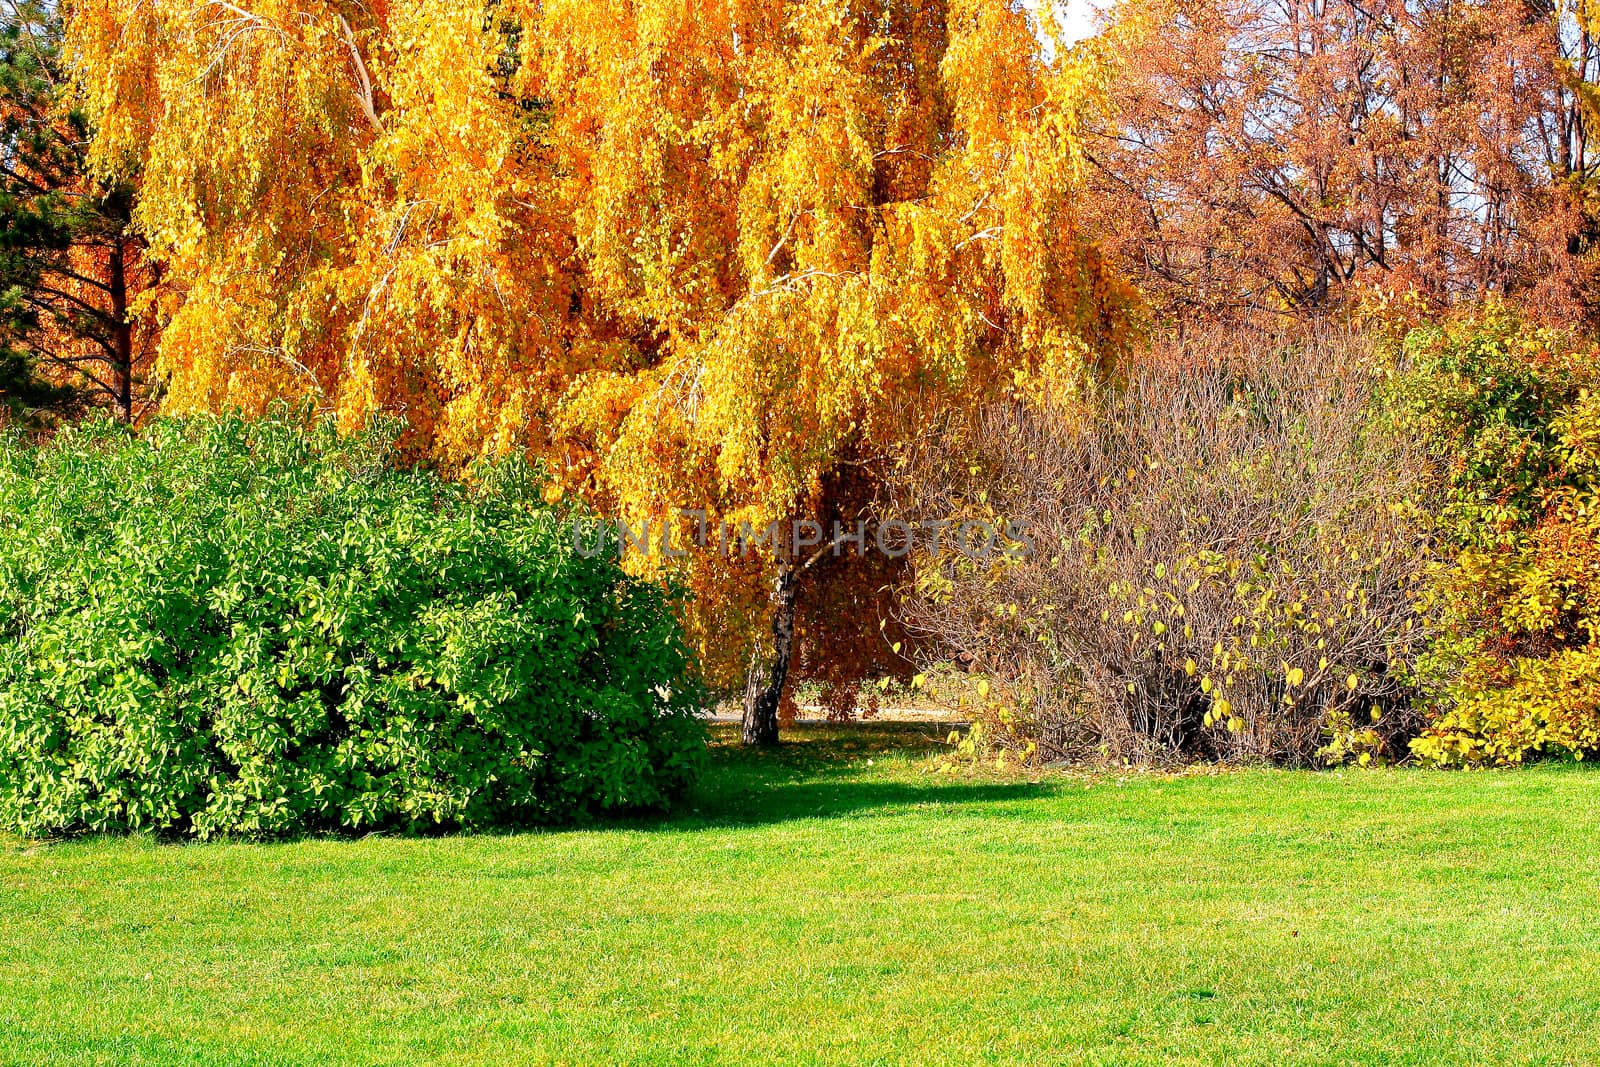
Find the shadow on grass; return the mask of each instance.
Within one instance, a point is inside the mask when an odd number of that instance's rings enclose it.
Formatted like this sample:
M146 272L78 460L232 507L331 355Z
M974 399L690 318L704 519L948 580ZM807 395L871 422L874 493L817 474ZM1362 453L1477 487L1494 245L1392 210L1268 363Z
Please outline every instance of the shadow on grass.
M697 787L668 814L597 819L572 825L483 828L464 836L497 837L527 833L562 834L609 828L675 831L763 825L796 820L842 818L901 809L997 804L1034 799L1054 793L1053 785L1013 781L960 781L920 772L918 764L944 749L950 726L931 722L867 722L836 724L807 723L785 728L782 746L769 750L748 749L739 744L736 724L714 724L710 731L709 766ZM348 840L361 837L404 837L427 838L458 836L452 831L419 832L378 830L362 834L316 833L282 839L221 838L216 841L287 846L307 839ZM128 839L126 834L86 834L47 840L23 840L0 834L0 854L106 839ZM135 838L154 845L179 839L135 834Z
M711 764L698 788L673 813L649 824L666 830L758 825L801 819L840 818L897 808L990 804L1035 799L1052 791L1051 786L1024 782L957 782L926 775L909 776L907 763L926 759L941 749L949 728L927 723L856 723L835 725L811 724L786 729L782 746L771 750L750 750L738 745L736 728L719 726L712 730Z

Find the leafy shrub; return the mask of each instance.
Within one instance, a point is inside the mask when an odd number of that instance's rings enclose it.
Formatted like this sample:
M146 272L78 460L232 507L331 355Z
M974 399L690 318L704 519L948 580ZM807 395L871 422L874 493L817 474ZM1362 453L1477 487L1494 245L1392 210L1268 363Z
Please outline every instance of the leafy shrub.
M1431 324L1406 333L1402 356L1409 370L1398 391L1410 415L1409 428L1420 434L1443 464L1446 491L1440 509L1446 532L1458 543L1473 549L1509 545L1546 515L1556 495L1586 491L1592 484L1597 444L1594 425L1595 401L1587 399L1595 352L1566 331L1529 326L1505 307L1491 307L1479 316Z
M1593 649L1561 649L1544 658L1518 657L1507 662L1491 677L1461 686L1452 705L1411 746L1422 759L1442 765L1517 764L1534 757L1566 753L1581 759L1600 750L1600 655Z
M1441 764L1516 763L1546 755L1586 756L1600 752L1600 494L1600 397L1594 393L1596 352L1567 331L1533 328L1503 308L1490 308L1481 315L1415 330L1404 341L1411 370L1402 386L1418 434L1438 456L1445 470L1442 520L1454 557L1432 584L1444 627L1419 667L1428 686L1432 724L1412 745L1418 756Z
M1408 703L1410 667L1428 633L1415 596L1428 562L1427 470L1421 450L1395 429L1381 396L1381 365L1359 338L1336 335L1308 340L1211 338L1166 348L1130 370L1123 386L1072 404L1017 403L989 410L981 423L945 438L972 441L970 452L952 452L941 441L907 464L906 506L1027 526L1035 543L1032 558L998 554L985 563L953 552L921 559L911 620L952 654L1000 683L982 709L990 742L1036 743L1043 757L1272 759L1292 763L1401 754L1418 725Z
M688 659L663 592L625 577L614 559L581 557L557 514L541 505L536 472L516 460L479 469L472 488L391 465L381 435L342 440L326 424L307 430L279 415L259 422L229 418L160 422L136 437L103 423L63 433L46 447L0 444L0 826L27 834L143 828L198 836L394 828L478 827L569 819L664 804L694 773L703 744Z

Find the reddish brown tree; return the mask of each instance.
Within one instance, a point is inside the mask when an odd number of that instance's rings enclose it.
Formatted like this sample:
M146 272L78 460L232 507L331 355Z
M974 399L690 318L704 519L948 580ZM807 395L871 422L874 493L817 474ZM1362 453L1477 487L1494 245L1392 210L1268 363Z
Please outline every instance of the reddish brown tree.
M1591 137L1596 51L1579 8L1500 0L1126 0L1105 43L1120 53L1113 93L1117 113L1093 147L1095 215L1116 259L1140 281L1159 310L1198 309L1210 315L1329 310L1370 289L1417 294L1437 305L1494 292L1530 295L1549 310L1570 311L1587 300L1593 214L1586 207L1596 165Z

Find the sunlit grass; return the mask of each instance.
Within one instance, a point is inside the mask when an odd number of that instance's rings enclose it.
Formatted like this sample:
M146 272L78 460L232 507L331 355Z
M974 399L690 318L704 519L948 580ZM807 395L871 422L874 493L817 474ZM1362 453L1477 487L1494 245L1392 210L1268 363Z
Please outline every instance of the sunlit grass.
M186 1064L461 1063L1592 1063L1600 989L1600 776L1584 768L1546 767L1512 773L1352 772L976 780L923 774L924 727L814 729L780 753L753 756L724 745L703 790L670 819L632 826L504 836L171 846L134 838L0 848L0 1062Z

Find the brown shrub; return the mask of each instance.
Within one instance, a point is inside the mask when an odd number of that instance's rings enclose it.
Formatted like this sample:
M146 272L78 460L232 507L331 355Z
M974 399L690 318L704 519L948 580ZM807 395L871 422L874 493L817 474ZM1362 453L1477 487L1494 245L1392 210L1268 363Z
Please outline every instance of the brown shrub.
M999 683L980 713L990 739L1036 742L1041 758L1266 759L1292 763L1400 752L1417 725L1407 707L1407 668L1425 636L1415 593L1430 556L1423 497L1428 481L1423 453L1387 417L1381 397L1382 367L1361 338L1338 332L1309 336L1211 336L1160 346L1126 370L1121 384L1068 403L1015 402L989 408L975 422L926 439L909 455L896 490L900 510L1027 524L1034 545L1027 559L999 552L981 561L948 549L918 555L906 620L933 648Z

